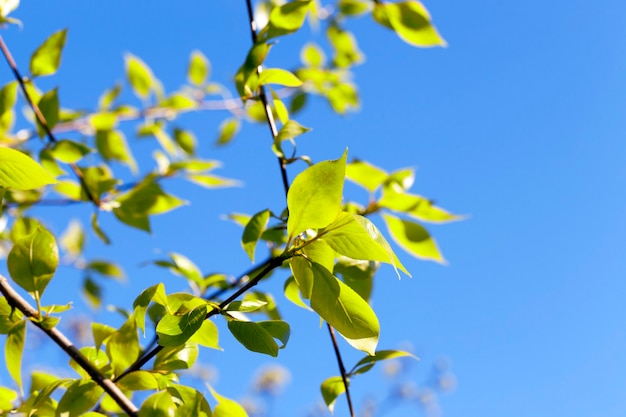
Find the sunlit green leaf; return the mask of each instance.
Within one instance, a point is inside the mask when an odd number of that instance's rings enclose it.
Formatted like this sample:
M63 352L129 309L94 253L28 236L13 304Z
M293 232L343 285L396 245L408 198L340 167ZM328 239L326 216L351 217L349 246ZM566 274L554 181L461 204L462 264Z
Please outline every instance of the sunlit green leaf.
M162 371L170 371L184 369L190 369L196 361L199 351L198 346L196 343L188 341L187 343L183 343L175 346L168 346L163 349L156 355L153 367L155 370Z
M324 66L326 58L323 52L320 47L312 43L308 43L302 48L300 56L302 63L308 66L316 68Z
M7 262L8 267L11 277L20 287L29 292L43 294L47 285L52 278L55 272L59 262L59 256L55 238L51 233L42 228L38 228L34 233L18 240L14 245L9 254Z
M363 373L369 370L376 363L380 361L385 360L393 359L401 357L409 357L413 358L417 360L415 356L407 352L398 350L384 350L380 351L377 351L375 355L371 356L367 356L360 360L349 372L350 375L354 375Z
M420 1L412 0L398 3L388 3L376 2L374 7L373 14L374 19L379 23L384 26L395 31L402 40L414 46L422 47L445 46L447 45L445 41L439 34L437 30L432 24L430 14Z
M193 85L200 86L204 84L209 74L210 69L208 60L202 52L194 50L191 55L188 70L188 79Z
M216 406L213 411L213 417L249 417L245 410L240 404L233 400L226 397L222 396L216 392L213 388L209 386L208 388L213 396L218 402Z
M268 25L259 33L260 38L265 40L295 32L302 26L306 17L309 7L310 0L295 0L273 8L270 14Z
M218 129L218 137L216 141L218 145L224 145L230 142L238 132L240 128L240 123L238 119L234 118L230 118L223 121L220 125Z
M343 382L342 377L338 376L333 376L323 381L321 385L321 390L322 396L328 408L331 413L334 411L334 407L337 397L345 392L345 386Z
M147 99L154 86L154 77L149 67L141 60L137 57L131 54L126 54L125 58L126 68L126 76L132 88L136 95L143 99Z
M241 184L239 181L231 179L225 178L219 176L207 174L190 174L185 176L188 180L196 184L206 188L217 188L226 187L237 186Z
M9 148L0 147L0 187L22 190L28 190L38 188L48 184L53 184L57 182L44 168L28 156L16 150Z
M71 384L59 402L57 412L64 416L73 417L81 416L86 412L94 407L105 390L94 381L89 379L87 380L82 380L78 380Z
M176 417L210 417L213 415L209 405L204 395L195 389L190 387L179 385L167 387L167 391L174 397L181 401L180 402L176 411Z
M276 141L281 141L294 138L298 136L307 132L311 131L311 129L300 125L297 121L293 120L289 120L282 126L276 137Z
M344 212L341 212L333 222L324 229L320 238L339 254L355 259L385 262L403 271L408 275L408 271L404 267L398 260L390 246L380 232L372 222L365 217Z
M65 163L73 163L78 161L84 156L93 150L84 144L68 140L60 140L62 141L55 142L51 148L51 152L54 157L58 160Z
M30 61L30 71L33 77L55 74L60 64L62 51L66 40L67 29L63 29L63 30L56 32L46 39L33 54Z
M270 214L270 210L264 210L255 214L245 226L241 242L244 249L248 255L252 262L254 262L255 249L258 241L266 227L269 220Z
M205 347L207 347L218 350L222 350L218 343L218 329L216 325L210 320L204 320L204 321L198 330L193 335L189 340L189 342L193 342Z
M174 136L174 140L176 143L186 154L191 156L195 154L196 144L196 139L192 132L182 129L178 128L174 128L173 134Z
M143 332L145 331L145 315L148 305L153 301L165 307L167 306L167 298L163 284L161 283L147 288L133 301L134 314L138 328Z
M109 337L116 332L116 329L110 326L100 323L92 322L91 325L92 333L94 340L94 342L96 349L99 349L104 341Z
M440 263L445 264L445 260L440 252L436 242L424 227L417 223L401 219L391 215L383 214L382 216L386 223L390 234L396 243L409 253L421 259L432 260Z
M96 146L100 155L104 160L109 161L114 160L119 161L127 165L133 173L137 173L137 164L132 154L125 137L121 131L113 130L98 130L96 134Z
M325 267L312 262L312 270L314 277L314 282L311 294L311 306L320 316L341 333L352 346L371 355L375 353L380 329L378 319L368 303L349 287L337 279Z
M429 222L440 223L461 220L465 217L450 213L443 209L434 205L431 201L423 197L403 192L399 192L391 187L384 187L382 196L378 202L378 206L398 212L405 213L420 220Z
M10 389L5 387L0 387L0 411L4 411L13 409L13 404L16 399L18 395L16 391Z
M290 87L298 87L302 85L302 81L297 78L294 74L286 70L278 68L269 68L264 70L260 73L258 83L259 85L274 84Z
M334 24L327 27L327 35L335 51L335 55L333 61L334 65L340 68L347 68L360 63L363 61L363 55L359 49L355 38L352 33L341 28L338 25Z
M175 417L176 413L176 405L170 393L166 391L162 391L151 395L142 404L138 414L139 417Z
M290 301L296 305L310 311L314 311L306 304L305 304L301 297L300 290L298 285L295 280L293 276L288 278L285 282L284 287L284 293L286 298Z
M22 385L21 366L25 340L26 332L26 323L24 320L17 322L10 328L5 341L5 362L10 375L21 390L22 390Z
M206 304L194 306L183 312L178 312L175 314L166 314L159 322L156 329L157 334L159 337L159 344L162 346L177 346L182 344L190 338L201 326L208 312Z
M141 370L135 371L129 373L122 378L119 383L123 388L134 391L151 390L156 390L161 388L159 385L159 380L156 376L155 373Z
M386 180L388 173L377 167L364 161L353 161L346 166L346 177L350 180L365 188L371 192L375 191Z
M356 16L367 12L371 10L372 2L360 0L339 0L338 7L341 13L347 16Z
M122 88L121 84L117 83L112 88L108 89L100 96L98 104L100 110L108 110L111 106L120 93Z
M73 256L77 256L81 254L84 248L85 242L85 236L83 228L79 220L72 220L69 224L67 228L59 239L62 249Z
M134 317L129 317L119 330L110 335L106 345L106 352L110 359L113 370L115 375L119 375L125 370L138 358L140 351L136 322Z
M325 227L332 222L340 211L344 180L347 150L339 160L320 162L306 169L295 178L289 190L287 198L289 213L287 228L290 239L308 229L315 229Z
M94 271L104 276L120 279L122 279L126 276L123 270L119 265L108 261L97 260L93 260L86 265L86 269Z
M60 117L59 108L58 89L56 88L44 94L39 100L37 105L43 116L47 126L51 131L58 122ZM45 137L45 131L37 118L37 130L40 137Z
M340 275L344 283L345 283L361 296L366 301L370 300L373 286L373 278L379 266L379 262L358 260L343 257L334 265L333 274L337 276Z
M303 257L297 256L290 259L289 262L293 277L303 297L306 299L310 299L313 286L314 278L312 267L312 263Z

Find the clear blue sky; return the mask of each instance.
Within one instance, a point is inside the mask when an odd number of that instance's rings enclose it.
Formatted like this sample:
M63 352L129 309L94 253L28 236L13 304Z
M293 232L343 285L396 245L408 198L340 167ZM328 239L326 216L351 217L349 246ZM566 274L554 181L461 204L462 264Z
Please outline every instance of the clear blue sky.
M399 251L399 256L415 278L398 281L390 269L383 269L377 279L374 304L382 323L381 348L396 348L409 341L423 361L414 367L416 381L424 377L435 358L447 356L458 381L456 390L440 399L445 417L535 416L622 417L626 409L626 256L626 199L623 191L626 178L626 56L625 3L617 1L509 2L489 0L480 2L425 2L448 45L448 49L414 50L366 17L350 23L368 60L355 71L362 99L362 110L343 118L333 115L321 101L314 101L298 121L315 129L299 141L299 149L316 160L337 158L348 145L351 157L358 157L390 170L411 165L418 168L414 191L432 198L449 210L471 216L465 222L430 227L450 264L446 267L417 261ZM26 68L29 54L51 33L67 26L69 35L60 73L42 82L45 89L60 85L61 104L71 108L93 108L101 91L123 78L123 53L130 52L146 60L169 92L183 84L188 56L193 49L201 49L212 62L214 78L232 87L230 78L240 64L250 44L244 1L223 0L178 2L151 1L59 2L25 2L14 15L25 23L23 30L13 27L2 33L21 67ZM130 283L108 285L110 301L129 305L139 289L163 280L169 292L183 285L155 267L139 267L139 263L175 250L193 259L205 272L222 271L235 274L246 269L249 261L238 247L239 229L217 218L220 214L282 208L282 192L266 129L247 125L230 148L213 148L216 127L226 114L205 113L180 120L182 125L194 128L204 156L225 161L221 174L245 180L245 188L208 192L176 182L169 189L194 203L154 221L153 237L102 219L115 244L106 248L94 238L88 240L89 255L115 259L125 266ZM275 416L304 416L308 406L318 400L319 381L337 373L327 336L313 315L285 305L285 316L302 327L295 327L289 347L275 360L246 352L222 332L223 352L208 352L202 360L220 369L215 385L220 393L237 398L261 363L282 363L292 367L292 381L275 409ZM297 61L300 38L282 40L272 51L270 64L284 65ZM48 296L59 305L75 298L67 289L78 287L79 276L67 268L60 272L68 284ZM372 376L353 381L355 399L384 386L374 370ZM61 233L70 216L89 216L89 207L77 207L53 217L49 228ZM362 356L343 346L349 364ZM12 77L8 69L0 65L0 83ZM136 155L151 148L141 141L134 150ZM335 414L346 415L342 397ZM100 312L98 320L111 320L112 313ZM141 157L144 169L150 169L149 157ZM266 288L280 288L278 278Z

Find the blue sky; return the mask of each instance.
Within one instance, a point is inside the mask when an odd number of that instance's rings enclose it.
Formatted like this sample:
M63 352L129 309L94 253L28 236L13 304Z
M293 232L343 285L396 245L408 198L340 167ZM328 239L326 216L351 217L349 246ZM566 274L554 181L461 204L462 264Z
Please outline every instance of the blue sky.
M531 2L425 2L449 48L421 50L408 46L366 17L349 23L367 60L354 72L363 103L360 111L341 118L332 114L321 100L314 100L298 120L315 130L300 139L298 148L315 160L336 159L348 146L350 154L389 170L410 166L418 168L414 190L454 212L470 216L465 222L430 227L450 265L445 267L416 260L397 250L413 277L398 281L390 268L380 270L373 304L382 322L381 348L398 348L409 341L422 361L412 367L416 382L424 378L437 357L448 357L458 381L456 390L440 398L444 416L524 416L618 417L626 410L626 308L624 302L626 199L622 191L625 178L626 53L623 1ZM42 82L44 90L59 85L62 106L93 109L102 90L123 79L123 55L129 51L148 63L169 92L183 84L189 52L198 48L212 60L213 78L233 87L230 79L250 46L244 3L230 0L190 1L179 7L160 1L114 2L25 2L13 15L24 22L24 29L12 27L2 32L19 65L26 69L30 53L51 33L67 26L68 40L60 73ZM119 226L111 217L102 219L115 244L108 248L90 237L87 254L118 260L126 268L130 283L108 285L111 302L130 304L139 289L163 280L171 292L182 284L162 271L137 265L175 250L193 259L204 270L237 273L246 269L249 262L238 246L239 228L218 218L222 213L283 209L282 191L266 128L246 125L233 144L221 150L212 146L216 128L226 114L202 113L180 120L195 131L203 155L226 162L220 174L243 179L246 187L209 192L177 182L168 188L194 203L154 221L153 237ZM275 361L243 350L223 331L221 341L226 352L208 352L202 359L220 370L215 386L224 395L238 397L260 364L280 362L292 367L292 382L275 407L276 416L306 415L307 407L318 400L319 381L337 373L326 333L313 315L285 305L285 316L295 324L291 342ZM269 63L278 66L296 62L303 37L282 40L273 48ZM88 219L89 207L74 207L53 215L48 226L60 233L73 215ZM62 272L67 285L48 295L59 305L75 298L65 290L79 285L79 275L66 268ZM354 380L354 394L357 399L384 386L375 370L372 376ZM150 146L140 141L134 152L148 170ZM343 344L348 364L361 357ZM5 84L12 75L0 66L0 81ZM115 320L113 313L99 312L98 320ZM340 398L335 414L346 415L345 404ZM281 288L281 278L266 287ZM77 310L90 314L79 301ZM407 410L388 415L409 415Z

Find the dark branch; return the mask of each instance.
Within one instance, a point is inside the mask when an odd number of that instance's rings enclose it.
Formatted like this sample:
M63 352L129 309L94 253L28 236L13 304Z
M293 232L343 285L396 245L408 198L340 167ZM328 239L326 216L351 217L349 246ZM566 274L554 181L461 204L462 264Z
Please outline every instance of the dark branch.
M351 417L355 417L355 415L352 403L349 387L349 382L347 376L347 374L337 342L334 330L332 326L327 323L327 327L331 338L335 354L345 390L346 397L350 414Z

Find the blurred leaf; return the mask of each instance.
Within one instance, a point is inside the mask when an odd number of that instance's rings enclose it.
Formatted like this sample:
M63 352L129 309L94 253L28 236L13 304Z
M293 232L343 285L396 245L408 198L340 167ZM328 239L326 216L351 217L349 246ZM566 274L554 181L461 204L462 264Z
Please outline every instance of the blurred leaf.
M110 240L108 237L100 227L98 221L97 216L98 215L94 212L91 217L91 225L94 232L106 245L110 244Z
M21 287L25 290L31 293L37 293L41 296L55 272L59 262L58 250L54 236L46 230L40 227L32 234L22 238L16 241L8 256L7 263L8 269L12 279Z
M267 26L260 31L259 35L259 39L267 40L276 37L285 35L297 31L304 23L309 7L310 0L296 0L274 7L271 12Z
M0 147L0 187L22 190L28 190L38 188L48 184L53 184L57 182L44 168L28 156L16 150L9 148Z
M106 346L106 351L111 363L115 375L119 375L123 372L139 357L140 351L137 329L135 318L131 316L126 321L116 332L109 336Z
M430 200L420 196L402 192L398 192L392 187L385 187L381 198L378 202L378 206L398 212L402 212L420 220L435 223L440 223L461 220L465 217L450 213L443 209L434 205Z
M196 144L196 139L194 135L189 131L179 128L175 128L173 132L174 140L179 147L188 155L192 156L195 154Z
M46 39L32 55L30 61L30 71L33 77L49 75L55 74L60 64L62 51L66 40L67 29L63 29L63 30L56 32Z
M341 333L352 346L374 356L380 330L378 319L368 303L349 287L337 279L324 267L316 263L311 264L314 280L311 296L311 306L320 316Z
M191 55L188 70L188 80L193 84L197 86L202 86L205 82L209 74L209 61L201 51L194 50Z
M108 89L101 95L99 99L98 106L100 110L108 110L112 104L119 95L122 88L121 84L117 83L112 88Z
M216 142L219 145L224 145L229 143L234 137L240 129L240 121L236 118L230 118L223 121L220 125L218 129L219 134Z
M105 352L94 347L90 347L86 346L81 348L80 351L89 362L97 369L101 369L108 365L109 360ZM86 370L83 369L78 363L71 359L70 361L70 365L82 378L86 379L90 379L90 377Z
M383 214L382 216L386 223L390 234L396 243L409 253L419 258L427 260L432 260L440 263L445 264L445 260L439 250L435 240L430 235L424 227L417 223L404 220L388 214Z
M37 105L49 129L52 130L59 120L59 108L58 89L56 88L49 91L40 98ZM45 137L45 131L37 118L37 129L39 137Z
M214 409L213 413L213 417L249 417L245 410L240 404L235 401L220 395L211 387L209 385L208 387L211 393L218 403Z
M71 255L75 257L81 254L84 248L85 244L85 236L83 228L79 220L73 219L69 224L67 228L62 235L59 240L62 248Z
M205 188L209 188L228 187L241 185L239 181L235 180L207 174L203 175L196 174L194 175L186 175L186 178L190 181Z
M363 14L371 10L371 2L364 1L360 0L340 0L338 4L338 8L343 15L350 16L355 16Z
M339 160L320 162L306 169L296 176L288 193L287 199L289 212L287 227L290 240L307 229L316 229L325 227L332 222L340 211L345 173L345 166L347 155L347 150Z
M127 165L133 173L137 173L137 164L134 158L124 135L121 131L113 130L98 130L96 133L96 146L99 153L105 161L109 161L114 160L119 161Z
M447 44L432 24L430 15L425 7L418 1L413 0L399 3L388 3L376 2L374 6L373 15L374 19L379 23L384 26L395 31L402 40L414 46L423 47L446 46Z
M21 368L26 332L26 322L23 320L16 322L9 330L5 342L5 364L10 375L18 386L21 392L23 389L21 372Z
M337 397L345 392L345 388L342 377L338 376L333 376L323 381L321 385L321 391L324 401L328 408L331 413L334 411L334 407Z
M51 148L51 152L54 157L58 160L65 163L74 163L80 160L84 156L93 150L84 144L68 140L62 140L54 143Z
M252 262L254 262L256 245L268 223L270 215L270 211L266 209L256 214L249 220L244 229L241 242L244 249Z
M334 65L340 68L347 68L360 63L363 61L363 55L359 49L356 40L352 34L352 33L342 29L336 24L330 24L327 29L327 35L335 51L335 55L333 61Z
M123 269L118 265L114 263L106 261L100 260L94 260L87 263L86 269L94 271L104 276L120 279L123 279L125 276Z
M294 74L286 70L278 68L270 68L266 69L263 69L259 76L258 85L274 84L281 85L289 87L298 87L302 85L302 81L297 78Z
M19 394L15 391L4 387L0 387L0 411L2 412L13 409L13 403L17 398Z
M371 192L375 191L380 186L381 186L388 177L388 173L381 169L365 161L360 161L356 160L346 165L346 177L350 180L363 187Z
M402 357L409 357L413 358L417 360L418 358L411 354L407 352L398 350L384 350L380 351L377 351L375 355L371 356L367 356L360 360L348 373L350 375L355 375L363 373L369 370L376 363L383 360L387 360Z
M326 58L324 53L320 47L313 43L308 43L302 48L300 56L301 60L306 66L310 67L319 68L325 65Z
M136 95L143 99L147 99L154 86L154 77L149 67L139 58L131 54L125 54L126 74L127 78Z

